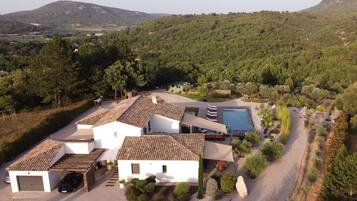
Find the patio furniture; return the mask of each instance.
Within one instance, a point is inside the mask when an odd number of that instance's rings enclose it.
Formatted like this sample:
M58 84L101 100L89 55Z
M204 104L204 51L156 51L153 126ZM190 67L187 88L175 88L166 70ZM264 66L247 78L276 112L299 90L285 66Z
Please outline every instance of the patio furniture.
M212 106L208 105L207 109L213 111L217 111L217 106Z
M218 113L216 112L212 112L208 111L207 114L207 115L212 116L217 116Z

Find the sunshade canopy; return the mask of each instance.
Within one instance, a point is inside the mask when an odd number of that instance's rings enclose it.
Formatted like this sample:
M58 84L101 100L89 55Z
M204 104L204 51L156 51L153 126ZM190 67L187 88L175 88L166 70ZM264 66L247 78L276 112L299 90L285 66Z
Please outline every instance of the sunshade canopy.
M215 160L221 161L234 162L232 148L230 145L221 144L207 141L205 141L204 154L204 159Z
M227 129L226 125L219 123L213 122L199 117L186 113L185 114L181 123L185 125L198 127L199 128L204 128L204 129L216 131L222 133L227 134Z

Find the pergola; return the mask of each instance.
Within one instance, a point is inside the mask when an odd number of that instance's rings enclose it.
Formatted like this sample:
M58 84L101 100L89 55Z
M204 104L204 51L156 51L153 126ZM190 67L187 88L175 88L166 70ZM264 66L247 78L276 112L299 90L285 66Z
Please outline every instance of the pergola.
M54 171L60 171L77 172L83 174L84 190L88 192L89 191L90 191L95 182L94 170L95 170L94 166L96 161L105 150L103 149L95 149L89 154L66 154L53 165L50 169Z
M185 125L189 127L190 127L190 133L192 133L192 127L197 127L203 129L214 131L218 133L225 134L227 134L227 129L226 125L219 123L213 122L199 117L186 113L185 114L181 122L181 124Z

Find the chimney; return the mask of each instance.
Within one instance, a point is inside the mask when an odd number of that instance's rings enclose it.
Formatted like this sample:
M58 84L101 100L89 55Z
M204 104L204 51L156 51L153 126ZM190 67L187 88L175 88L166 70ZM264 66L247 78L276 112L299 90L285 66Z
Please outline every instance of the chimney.
M157 104L158 103L157 100L156 96L152 96L152 102L153 104Z

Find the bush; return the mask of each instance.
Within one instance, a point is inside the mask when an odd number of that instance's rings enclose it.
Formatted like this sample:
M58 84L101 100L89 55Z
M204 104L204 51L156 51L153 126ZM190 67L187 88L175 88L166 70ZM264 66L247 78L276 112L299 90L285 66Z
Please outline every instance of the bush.
M23 152L30 148L45 138L50 134L69 124L73 119L93 106L92 101L86 101L71 107L68 107L48 115L48 117L37 125L25 132L21 133L14 133L14 136L16 136L16 139L12 141L9 141L3 138L0 143L0 164L8 161L13 159Z
M252 147L251 143L246 140L241 141L243 140L241 140L237 139L232 141L233 150L240 155L244 156L245 155L250 153L251 151L251 145Z
M322 165L322 161L323 162L321 158L317 157L316 157L314 162L314 166L318 169L320 169Z
M318 124L314 127L316 131L316 132L319 136L326 137L328 132L326 128L323 124Z
M212 178L209 178L207 182L206 189L206 194L208 194L210 196L214 196L216 193L218 189L218 184L216 180Z
M150 195L151 195L155 188L156 178L155 176L151 176L143 180L136 178L131 179L130 182L127 182L125 190L125 194L128 201L146 201L150 200L149 194Z
M145 185L143 189L144 189L144 191L148 193L152 193L154 191L155 187L155 183L149 183Z
M185 194L189 192L189 185L186 183L183 182L181 183L176 184L174 191L174 193L177 197L178 196Z
M273 143L267 142L269 143L266 143L262 146L261 151L265 157L268 161L274 161L281 157L284 148L283 144L276 142L271 142Z
M137 197L139 196L141 192L136 188L134 187L136 186L130 185L126 187L125 192L126 197L128 201L136 201Z
M259 143L261 139L259 133L256 131L251 131L253 132L249 132L245 134L245 140L246 140L252 144L255 145L259 144Z
M223 193L229 193L233 191L235 186L235 176L233 174L229 173L226 173L220 178L221 190Z
M319 173L319 172L315 167L313 168L312 168L308 175L308 180L312 183L313 183L317 180Z
M247 159L244 166L246 170L246 172L251 178L255 178L259 176L261 172L265 169L267 165L267 161L263 155L261 154L257 154Z

